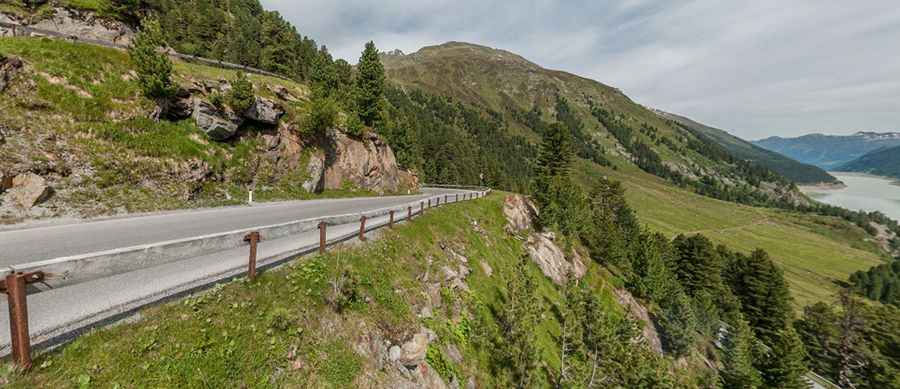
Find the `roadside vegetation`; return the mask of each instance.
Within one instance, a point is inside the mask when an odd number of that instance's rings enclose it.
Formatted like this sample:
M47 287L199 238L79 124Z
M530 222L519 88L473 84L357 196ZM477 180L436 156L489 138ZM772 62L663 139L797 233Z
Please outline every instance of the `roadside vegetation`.
M401 344L425 327L434 332L437 338L428 344L426 360L446 382L455 381L465 384L471 376L483 387L546 387L554 385L562 361L558 350L565 325L592 325L596 331L587 344L603 352L605 362L596 370L596 378L627 387L638 385L669 387L689 385L693 374L673 367L671 359L658 356L637 338L641 325L623 313L612 293L615 278L596 264L590 264L586 277L572 289L555 286L525 255L520 238L506 232L502 208L504 194L498 193L482 200L445 206L385 233L380 239L361 247L349 247L297 261L285 267L263 273L256 282L239 280L177 302L145 310L138 321L95 331L36 359L34 371L24 376L6 370L7 387L116 387L147 386L172 387L350 387L387 385L394 376L373 353L384 343ZM462 290L442 283L441 267L460 265L457 254L464 256L471 271ZM591 321L566 311L575 307L589 310ZM438 282L439 304L424 292ZM431 315L420 314L428 306Z

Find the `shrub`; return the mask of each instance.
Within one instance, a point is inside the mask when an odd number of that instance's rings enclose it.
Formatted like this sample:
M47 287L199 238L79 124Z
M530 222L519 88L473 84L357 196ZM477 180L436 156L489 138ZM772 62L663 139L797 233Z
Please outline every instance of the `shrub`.
M312 100L310 112L307 118L306 125L304 126L305 132L311 135L319 135L327 129L334 127L338 111L337 104L328 96Z
M252 84L244 73L239 71L232 83L232 87L227 96L227 104L236 112L246 112L255 102L255 98Z

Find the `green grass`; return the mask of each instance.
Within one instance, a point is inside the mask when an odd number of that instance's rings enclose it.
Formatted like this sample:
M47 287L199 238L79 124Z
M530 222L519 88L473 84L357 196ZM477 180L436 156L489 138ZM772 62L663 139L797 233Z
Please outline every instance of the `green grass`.
M803 306L822 301L830 301L837 290L835 282L844 281L855 271L867 269L884 261L883 254L874 243L865 241L866 235L861 229L839 219L747 206L716 200L676 188L660 179L632 168L624 167L616 171L602 170L604 174L623 183L629 204L636 210L641 222L652 230L672 236L682 233L699 233L732 249L747 252L760 248L765 249L782 268L789 283L796 305ZM600 171L587 166L584 170Z
M176 122L147 120L154 103L142 97L131 74L132 66L126 51L50 39L0 38L0 53L22 57L30 70L0 98L0 124L12 128L29 128L28 136L16 138L15 143L0 147L0 166L28 165L47 159L46 164L59 163L58 168L42 169L61 172L59 181L52 183L56 193L51 199L54 208L73 210L84 218L126 212L140 212L239 204L247 198L247 192L255 184L255 200L270 201L376 195L371 191L350 187L314 194L306 193L301 184L307 179L306 166L311 148L301 150L296 168L285 167L274 157L259 158L266 152L259 135L275 133L274 129L247 125L242 128L245 136L229 142L213 142L190 120ZM175 60L175 82L185 86L198 82L234 79L236 71ZM274 98L273 86L285 87L300 100L306 98L309 89L305 85L273 77L250 75L258 95ZM287 114L283 119L298 128L308 102L285 103ZM212 174L197 182L184 178L197 160L206 165ZM72 177L68 172L88 165L93 174ZM53 149L39 142L51 138ZM18 219L2 219L0 223L18 222ZM95 2L81 2L86 8Z
M171 304L144 309L140 321L89 332L71 343L36 357L34 371L25 375L5 370L9 388L51 387L55 388L96 387L239 387L256 388L279 387L329 387L384 386L382 374L360 350L368 337L380 337L396 344L409 339L423 324L437 333L439 339L431 344L427 358L443 377L455 376L462 382L473 376L483 388L503 385L504 377L489 367L493 350L476 347L475 340L482 329L475 322L496 326L494 313L503 307L506 277L513 274L523 252L521 241L505 232L502 211L502 194L494 194L485 199L445 206L386 232L382 239L363 246L332 251L326 255L302 259L283 268L263 273L255 283L239 280ZM443 251L442 246L453 248L470 259L469 293L446 292L442 309L435 309L433 318L417 319L418 308L425 302L423 274L431 273L431 283L439 279L440 265L457 263ZM557 318L549 312L542 317L537 336L538 350L550 369L559 364L556 355ZM612 296L604 274L596 265L591 264L588 279L614 316L623 314ZM559 290L532 264L528 268L537 277L538 293L546 305L560 301ZM328 303L333 281L346 274L347 308L340 314ZM443 353L443 346L453 344L464 357L463 363L456 364ZM485 261L494 269L491 277L483 272L478 262ZM477 222L481 230L474 229L472 223Z

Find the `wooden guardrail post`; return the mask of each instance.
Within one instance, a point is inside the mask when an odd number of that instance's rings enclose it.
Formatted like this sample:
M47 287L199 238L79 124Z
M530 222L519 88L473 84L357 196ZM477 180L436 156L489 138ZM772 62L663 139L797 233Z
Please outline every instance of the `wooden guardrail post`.
M394 217L395 211L393 210L392 209L389 213L389 224L388 222L389 228L393 228L394 222Z
M359 240L361 241L365 241L366 239L365 235L366 229L366 224L367 218L364 214L360 219Z
M320 238L319 253L322 255L324 255L326 251L326 236L327 224L323 221L319 223Z
M21 369L26 370L30 369L32 365L30 336L28 327L27 294L26 284L43 281L45 273L38 271L30 273L17 272L8 274L4 280L0 281L0 292L6 293L8 300L11 346L11 352L13 360Z
M421 215L424 214L424 202L420 202L420 210L419 214Z
M412 220L412 206L408 206L408 212L407 221Z
M256 277L257 248L257 245L260 239L260 232L254 231L245 236L244 241L249 242L249 254L248 273L248 277L251 281L255 281Z

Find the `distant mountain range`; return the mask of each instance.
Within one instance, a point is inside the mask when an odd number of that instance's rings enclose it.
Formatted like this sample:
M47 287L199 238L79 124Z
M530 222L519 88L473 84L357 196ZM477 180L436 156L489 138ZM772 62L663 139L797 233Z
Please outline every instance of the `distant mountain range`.
M662 116L672 120L689 130L712 140L726 149L737 158L749 161L770 169L790 179L798 184L837 183L837 179L822 169L816 166L799 162L776 152L765 149L733 135L726 131L708 126L685 117L661 111L656 112Z
M885 133L867 132L859 132L852 135L834 135L812 134L794 138L771 137L753 142L757 146L776 152L801 162L814 165L826 170L835 170L873 151L900 146L900 133L894 132Z
M866 173L897 178L900 178L900 145L894 147L884 148L876 150L843 165L839 166L836 170L841 171Z

